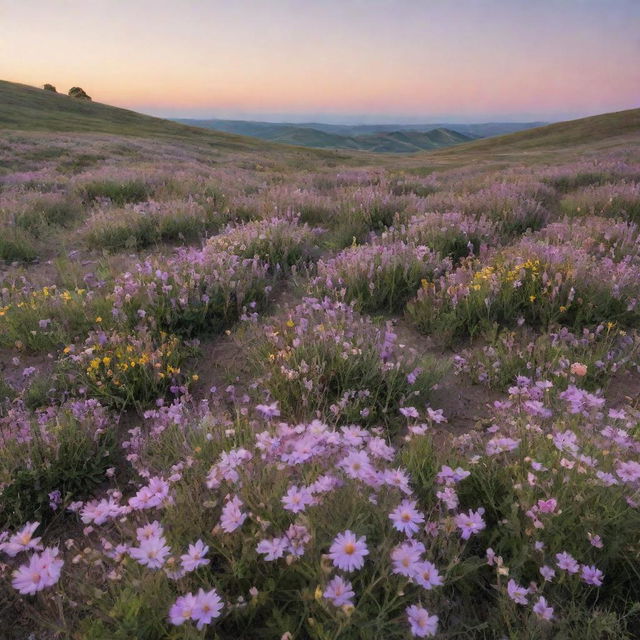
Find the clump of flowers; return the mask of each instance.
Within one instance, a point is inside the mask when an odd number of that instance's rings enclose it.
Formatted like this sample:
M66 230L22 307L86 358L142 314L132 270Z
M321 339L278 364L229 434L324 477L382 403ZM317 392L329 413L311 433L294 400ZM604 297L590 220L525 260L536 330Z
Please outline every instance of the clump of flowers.
M579 380L582 387L592 390L605 387L609 384L612 375L638 366L638 340L636 336L618 328L614 323L600 324L593 330L586 328L579 333L573 333L565 327L537 336L528 331L505 331L496 336L489 344L472 350L466 350L453 357L456 373L465 373L476 383L483 384L496 389L506 390L518 376L552 380L554 388L562 390Z
M471 335L490 328L495 324L508 327L525 323L529 326L546 328L553 324L561 324L578 329L586 326L609 322L633 323L637 315L638 287L639 277L638 267L626 262L616 263L608 258L600 258L569 245L553 245L525 238L517 245L494 255L486 263L476 260L468 260L457 269L433 282L425 282L414 301L409 305L409 313L420 329L426 332L439 331L448 336Z
M242 258L257 258L269 264L272 269L286 269L312 258L316 246L318 237L322 230L312 228L305 224L299 224L299 216L298 215L278 216L229 227L223 232L211 238L207 243L206 252L234 254Z
M441 255L451 257L454 262L470 255L477 255L483 247L489 247L500 242L500 231L496 223L484 215L475 216L453 211L449 212L431 212L412 217L406 225L400 225L392 233L414 243L427 246Z
M113 313L115 317L128 320L134 326L142 317L159 329L185 336L220 332L238 320L245 306L254 306L265 301L269 288L267 277L268 265L256 258L247 259L225 252L205 250L182 250L174 257L164 262L150 259L137 266L135 273L126 272L116 283L113 296Z
M423 361L414 353L399 346L392 326L378 327L368 317L357 314L352 305L328 299L306 298L304 302L281 316L276 323L266 327L264 343L257 348L256 359L265 371L265 384L272 398L280 402L280 409L288 415L299 415L318 412L342 419L360 419L370 423L394 419L398 406L423 402L442 371L430 360Z
M426 246L400 241L389 243L374 243L351 247L342 251L336 257L326 261L320 260L317 265L317 274L310 283L310 290L316 295L331 294L349 302L354 302L357 308L364 311L399 311L418 290L422 281L436 277L451 267L450 261L441 259L439 255Z
M71 351L66 358L71 374L77 376L75 383L83 385L89 395L107 404L121 409L131 406L145 406L164 396L170 391L178 393L186 380L181 368L190 352L177 337L161 332L156 335L141 325L134 334L114 331L110 332L99 331L90 333L81 349Z

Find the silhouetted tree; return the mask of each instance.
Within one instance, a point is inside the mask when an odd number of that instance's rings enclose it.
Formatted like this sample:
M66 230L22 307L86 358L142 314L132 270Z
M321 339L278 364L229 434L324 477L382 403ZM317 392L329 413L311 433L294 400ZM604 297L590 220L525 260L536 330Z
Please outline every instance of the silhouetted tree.
M51 84L47 83L43 85L43 90L52 92L57 93L57 90L55 86Z
M91 97L80 87L72 87L67 94L71 97L84 100L91 101Z

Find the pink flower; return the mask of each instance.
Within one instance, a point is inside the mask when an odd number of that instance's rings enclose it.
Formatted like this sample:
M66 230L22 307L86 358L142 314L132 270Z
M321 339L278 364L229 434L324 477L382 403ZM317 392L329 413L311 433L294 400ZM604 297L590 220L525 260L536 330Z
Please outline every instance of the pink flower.
M278 408L278 402L275 402L269 405L261 404L256 406L256 410L260 412L265 419L269 419L280 416L280 411Z
M58 558L58 548L46 548L40 553L34 553L27 564L22 565L13 572L12 586L23 595L31 595L45 588L52 586L58 582L64 561Z
M169 619L171 624L178 626L182 624L186 621L192 619L193 613L196 606L196 599L191 592L184 596L178 597L175 602L171 607L169 613Z
M182 567L187 573L200 567L209 564L210 560L203 558L208 553L209 547L201 540L199 540L194 544L189 545L187 554L181 555Z
M414 637L429 637L437 634L438 616L430 616L427 610L422 607L415 605L411 605L406 610L411 632Z
M408 577L413 577L419 565L422 561L421 555L426 550L422 543L415 541L410 541L394 548L391 552L391 557L393 565L392 573L402 575Z
M226 502L222 510L220 522L221 528L227 533L231 533L240 527L246 519L247 515L246 513L242 512L241 507L244 503L236 496L235 496Z
M419 418L419 412L414 408L416 407L402 407L404 408L400 408L400 413L404 416L408 418Z
M467 513L458 514L455 518L455 523L460 530L462 539L467 540L474 534L476 534L482 530L485 529L486 525L482 517L485 509L479 509L476 511L471 510Z
M274 538L270 540L265 539L259 542L256 548L257 552L265 555L265 561L273 561L283 556L288 544L287 538Z
M158 536L141 541L139 547L134 547L130 549L129 553L132 558L138 561L141 565L146 566L151 569L159 569L163 567L167 556L170 554L170 549L166 544L166 539L162 536Z
M334 565L338 568L345 571L352 571L355 569L360 569L364 564L364 557L369 554L366 544L366 539L364 536L356 539L356 535L349 530L337 535L330 548L329 556L332 560Z
M557 501L555 498L551 498L547 500L538 500L537 504L538 510L542 513L553 513L557 506Z
M413 534L417 532L424 521L424 517L422 513L416 509L416 501L404 500L390 513L389 517L393 523L394 528L399 531L410 537Z
M545 581L551 582L552 580L555 576L555 571L554 569L550 567L545 565L539 569L540 574L542 575Z
M588 371L587 365L577 362L573 362L570 367L570 373L579 377L584 377L587 373L587 369Z
M207 592L200 588L195 599L195 605L192 613L192 617L196 622L197 629L201 630L205 625L210 624L212 620L219 617L224 605L215 588Z
M616 471L617 474L623 482L630 483L640 480L640 463L635 461L629 461L618 464Z
M527 600L528 590L523 587L519 585L512 579L510 579L507 586L507 590L509 598L518 604L525 605L527 604Z
M554 611L552 607L548 605L546 599L542 595L537 601L533 607L533 612L540 618L544 620L552 620Z
M40 524L39 522L31 522L26 524L23 528L12 536L8 542L0 545L0 549L11 557L15 557L19 553L31 549L36 549L40 548L41 537L33 537L33 535Z
M562 570L564 570L571 574L578 573L579 569L579 565L576 561L571 555L566 552L562 552L557 554L556 555L557 566Z
M602 585L602 581L604 577L603 573L593 565L592 566L582 565L581 570L581 577L585 583L591 585L599 587Z
M300 488L300 490L296 485L290 487L285 496L281 500L285 509L294 513L299 513L304 511L308 505L313 504L314 499L309 490L304 487Z
M435 566L431 562L423 561L414 565L413 579L426 590L430 590L435 587L443 585L443 580Z
M336 607L345 606L343 605L352 606L353 604L352 599L355 594L352 588L352 583L339 576L336 576L328 583L323 595L327 599L331 601Z

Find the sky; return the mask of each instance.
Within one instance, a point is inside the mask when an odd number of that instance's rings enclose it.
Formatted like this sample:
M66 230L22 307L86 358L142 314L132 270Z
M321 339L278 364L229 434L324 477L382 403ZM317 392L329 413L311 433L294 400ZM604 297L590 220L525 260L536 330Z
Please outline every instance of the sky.
M0 0L0 78L32 85L54 84L60 92L78 84L97 101L166 117L216 117L278 121L367 122L415 122L555 121L640 106L640 0Z

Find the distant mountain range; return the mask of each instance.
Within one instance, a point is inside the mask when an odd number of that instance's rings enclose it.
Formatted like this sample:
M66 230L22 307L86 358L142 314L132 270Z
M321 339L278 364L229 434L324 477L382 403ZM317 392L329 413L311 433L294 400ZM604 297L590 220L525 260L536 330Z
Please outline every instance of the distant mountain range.
M176 119L175 121L192 126L249 136L274 142L314 148L335 148L393 153L405 153L442 148L481 138L511 133L540 126L545 123L534 122L530 123L437 124L345 125L338 125L319 123L276 123L253 121L212 119Z

